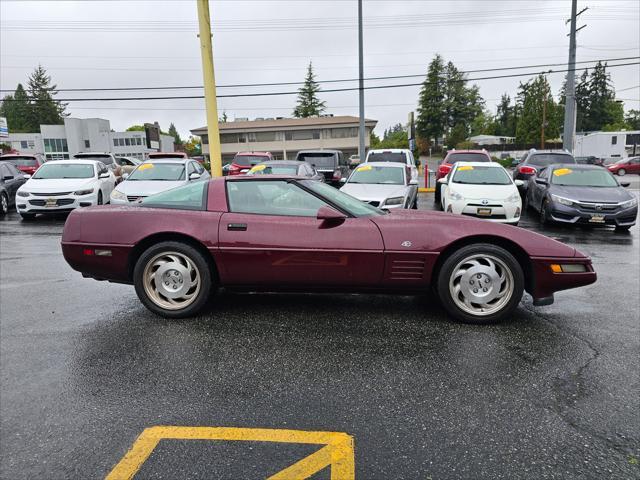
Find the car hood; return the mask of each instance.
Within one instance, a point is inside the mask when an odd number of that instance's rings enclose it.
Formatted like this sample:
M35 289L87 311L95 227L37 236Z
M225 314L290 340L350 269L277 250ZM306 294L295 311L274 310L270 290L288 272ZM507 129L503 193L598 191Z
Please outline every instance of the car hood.
M480 185L462 184L454 183L449 186L449 190L459 193L466 199L470 199L503 200L517 192L517 188L514 184L502 185Z
M496 238L505 243L513 244L531 257L585 257L582 253L554 239L520 228L465 216L433 211L396 209L385 215L370 217L380 230L383 236L385 249L398 252L440 253L464 237L472 238L476 241L484 241L495 244Z
M577 201L594 203L623 202L633 198L632 194L625 190L624 187L608 187L604 188L582 187L569 186L551 185L549 192L553 194Z
M94 185L95 179L93 178L83 178L79 179L29 179L20 189L24 191L38 193L48 193L69 192L85 188L89 188Z
M382 201L392 197L405 197L408 187L403 185L373 184L364 184L348 183L341 187L341 191L361 200L374 201Z
M116 189L128 196L148 196L180 186L185 184L185 181L137 181L125 180L118 185Z

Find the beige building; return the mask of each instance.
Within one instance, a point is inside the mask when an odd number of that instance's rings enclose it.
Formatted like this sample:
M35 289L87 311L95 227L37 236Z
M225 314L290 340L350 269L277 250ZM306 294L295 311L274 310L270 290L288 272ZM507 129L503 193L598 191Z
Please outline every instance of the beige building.
M358 132L359 118L352 116L321 116L323 117L265 119L247 120L219 123L222 157L224 163L230 161L236 153L242 151L271 152L275 159L294 159L298 151L310 149L340 149L346 157L358 152ZM209 144L206 126L192 130L192 134L202 138L203 154L209 155ZM370 134L378 121L366 119L365 124L366 133L365 144L369 148Z

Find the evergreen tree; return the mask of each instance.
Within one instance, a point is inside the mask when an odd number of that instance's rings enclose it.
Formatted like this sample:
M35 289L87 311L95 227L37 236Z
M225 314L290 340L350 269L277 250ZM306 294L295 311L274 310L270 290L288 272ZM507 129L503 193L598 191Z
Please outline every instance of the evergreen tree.
M611 83L610 76L606 71L606 65L598 62L594 68L589 78L588 85L588 109L584 117L583 131L601 130L606 125L621 124L624 120L624 113L622 107L615 100L615 91Z
M6 117L8 126L10 132L19 133L30 133L39 131L39 124L32 129L29 120L31 116L30 110L31 106L29 102L28 96L22 84L18 84L14 94L5 96L0 107L0 116Z
M35 131L39 131L39 125L44 124L63 124L63 119L66 115L66 104L56 101L53 97L57 94L56 85L51 85L51 77L48 75L43 67L39 65L29 77L28 84L29 99L31 103L29 125Z
M320 90L319 84L315 81L315 77L313 71L312 64L310 61L304 83L299 90L297 105L293 113L293 116L299 118L304 118L318 116L325 111L325 102L319 100L317 95Z
M168 134L174 138L174 142L176 145L180 145L184 144L174 124L170 123Z
M640 130L640 110L631 109L627 113L625 117L625 122L628 129L633 130Z
M589 103L590 99L589 90L588 70L584 70L579 80L576 84L575 90L576 112L576 132L584 131L585 118L588 114L589 110ZM564 102L564 98L560 99Z
M515 107L511 105L511 97L506 93L502 95L499 105L498 103L495 121L495 135L515 137L516 133L516 128Z
M543 121L544 123L545 140L556 138L559 136L561 117L559 114L560 109L554 100L547 80L544 75L540 75L529 82L520 85L518 96L518 101L521 106L521 110L518 120L516 133L517 143L538 143L541 141Z
M419 96L416 123L416 128L417 136L425 140L430 143L432 138L436 140L444 135L447 126L443 112L443 107L445 96L444 63L443 59L440 55L436 55L429 65L426 78L423 83Z

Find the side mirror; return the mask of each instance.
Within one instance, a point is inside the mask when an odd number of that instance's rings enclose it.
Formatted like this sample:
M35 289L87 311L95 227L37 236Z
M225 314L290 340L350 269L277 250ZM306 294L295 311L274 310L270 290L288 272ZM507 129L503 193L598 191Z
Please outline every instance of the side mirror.
M347 182L347 178L346 177L342 177L339 181L339 183L344 184Z
M511 162L511 166L515 167L516 166L520 163L520 160L519 159L515 159Z
M129 177L129 173L124 173L122 176L123 180L125 180Z
M622 187L626 188L630 186L630 182L620 182L620 184Z
M442 178L437 181L438 183L446 185L448 183L446 178Z
M110 176L110 174L108 173L101 173L98 178L101 179L109 178Z
M342 213L332 208L327 206L323 206L318 209L317 215L317 219L329 222L340 222L344 221L347 217Z
M418 179L415 178L411 178L409 182L409 185L418 185L419 183Z
M23 178L27 180L31 178L32 176L29 174L25 174L24 173Z
M201 175L198 173L191 173L189 176L189 180L196 180L201 178Z
M537 184L542 185L547 185L548 183L546 179L540 178L536 178L535 181Z
M517 187L521 187L524 186L525 182L522 180L517 179L517 180L514 181L514 182Z

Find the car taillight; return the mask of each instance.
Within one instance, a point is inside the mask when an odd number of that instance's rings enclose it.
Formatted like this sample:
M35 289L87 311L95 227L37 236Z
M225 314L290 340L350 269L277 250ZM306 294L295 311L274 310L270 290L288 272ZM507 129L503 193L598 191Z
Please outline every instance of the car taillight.
M527 175L533 175L538 171L534 168L529 166L520 166L518 169L519 173Z
M333 180L340 180L342 177L342 172L338 169L336 169L333 173Z
M229 170L229 175L239 175L242 173L241 171L243 167L240 166L235 164L232 164Z
M441 175L447 175L451 169L451 165L447 164L441 164L438 169L438 173Z

